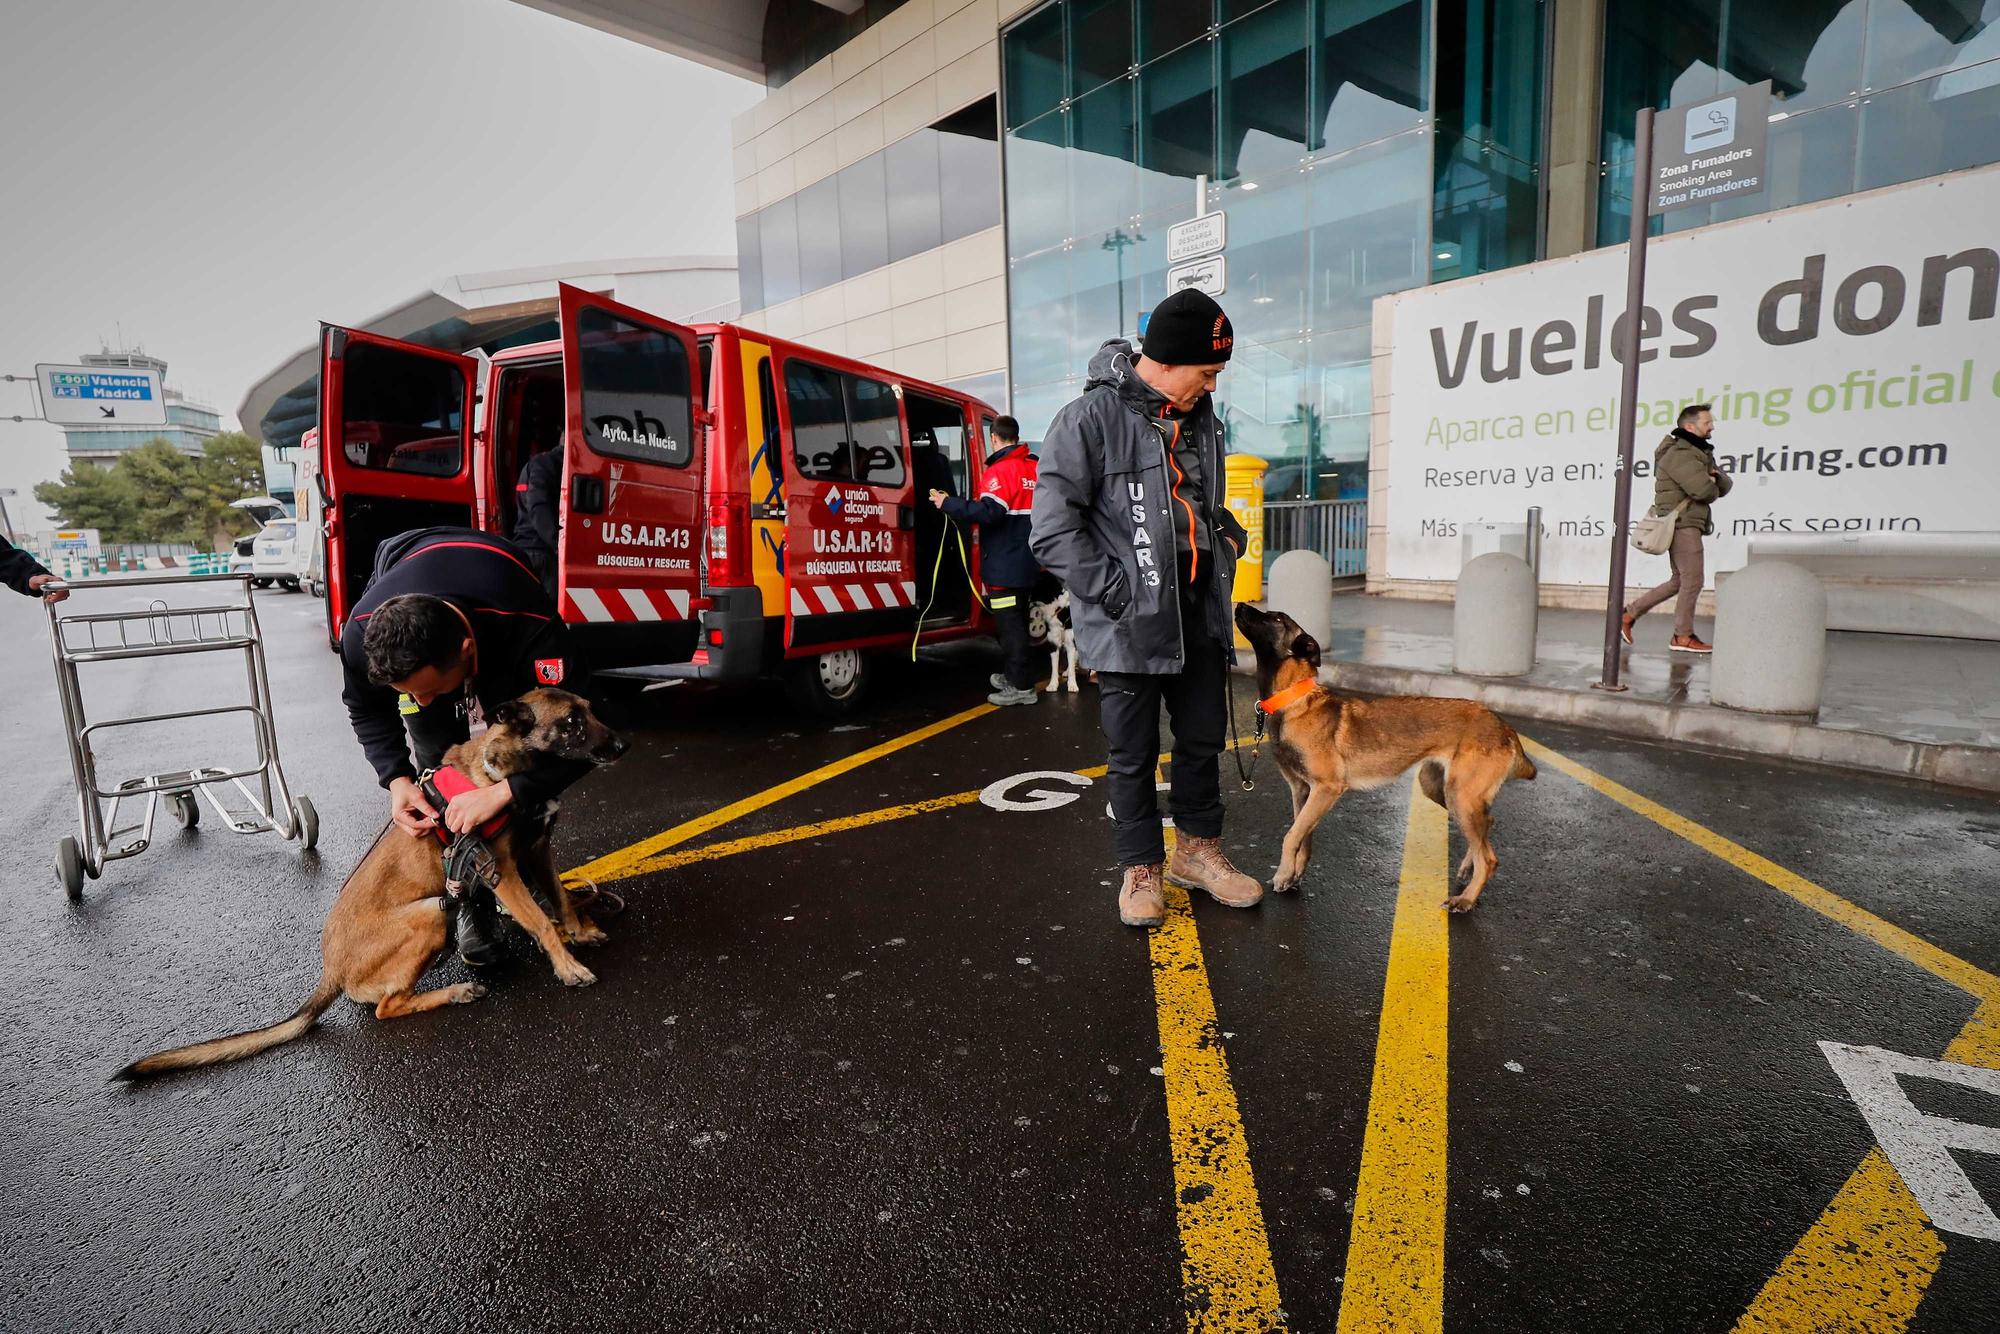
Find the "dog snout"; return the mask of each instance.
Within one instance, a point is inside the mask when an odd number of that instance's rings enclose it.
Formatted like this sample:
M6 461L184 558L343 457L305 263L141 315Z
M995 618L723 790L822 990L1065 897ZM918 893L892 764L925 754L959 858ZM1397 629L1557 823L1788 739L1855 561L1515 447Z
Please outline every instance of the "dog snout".
M621 737L613 734L599 745L593 753L593 757L598 763L608 764L623 756L630 748L629 743Z

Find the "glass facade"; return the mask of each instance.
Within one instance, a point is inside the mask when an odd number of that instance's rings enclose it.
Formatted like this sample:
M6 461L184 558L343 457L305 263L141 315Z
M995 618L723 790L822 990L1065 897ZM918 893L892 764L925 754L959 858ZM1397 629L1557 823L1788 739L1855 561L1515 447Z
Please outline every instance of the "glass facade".
M737 222L738 268L741 309L747 313L776 305L999 224L1001 214L996 103L989 96Z
M208 408L171 401L166 406L167 422L166 426L103 429L93 428L72 428L65 430L65 448L71 452L94 453L135 449L153 440L164 439L184 453L201 454L205 440L221 432L220 416Z
M1136 336L1139 317L1167 293L1166 231L1196 213L1197 177L1208 178L1204 207L1227 213L1227 289L1221 299L1236 329L1236 351L1217 396L1232 449L1268 459L1268 496L1364 496L1371 397L1369 342L1374 298L1442 277L1482 271L1536 257L1541 147L1542 5L1524 0L1069 0L1033 11L1003 33L1012 409L1031 441L1083 386L1086 361L1107 336ZM1432 20L1465 33L1463 49L1432 61Z
M1678 210L1652 222L1655 235L2000 161L2000 0L1771 0L1754 6L1735 0L1606 0L1602 146L1597 232L1599 244L1623 242L1630 226L1633 120L1642 105L1665 109L1769 78L1773 87L1767 190L1762 194Z

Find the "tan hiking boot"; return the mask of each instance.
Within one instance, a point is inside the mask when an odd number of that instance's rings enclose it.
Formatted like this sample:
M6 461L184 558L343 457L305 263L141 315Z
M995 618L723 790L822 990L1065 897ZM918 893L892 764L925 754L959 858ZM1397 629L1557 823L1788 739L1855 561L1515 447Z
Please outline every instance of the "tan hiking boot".
M1165 919L1165 907L1160 864L1126 867L1119 895L1119 912L1121 921L1128 926L1154 928L1162 925Z
M1255 906L1262 900L1264 890L1260 882L1234 867L1222 850L1220 838L1197 838L1180 833L1167 869L1168 876L1179 884L1204 890L1218 902L1231 907L1245 908Z

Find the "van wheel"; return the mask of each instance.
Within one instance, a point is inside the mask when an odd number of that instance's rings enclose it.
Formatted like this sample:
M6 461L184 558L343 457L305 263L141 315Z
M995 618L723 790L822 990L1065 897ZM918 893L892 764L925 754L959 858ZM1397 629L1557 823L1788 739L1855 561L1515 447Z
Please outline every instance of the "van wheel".
M300 583L297 579L283 578L278 581L279 585L286 591L296 593L301 591Z
M857 649L841 649L790 663L786 676L787 689L795 705L822 718L843 718L856 712L866 694L871 675L868 659Z
M250 581L254 587L261 589L271 587L272 580L268 578L254 578Z

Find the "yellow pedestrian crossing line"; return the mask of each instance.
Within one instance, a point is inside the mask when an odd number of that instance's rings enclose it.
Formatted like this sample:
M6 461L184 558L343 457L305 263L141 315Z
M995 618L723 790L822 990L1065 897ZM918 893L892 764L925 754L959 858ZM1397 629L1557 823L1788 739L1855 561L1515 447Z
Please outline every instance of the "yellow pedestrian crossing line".
M1170 881L1165 884L1167 919L1148 939L1158 1020L1182 1254L1182 1278L1187 1330L1217 1334L1244 1334L1281 1328L1283 1316L1275 1269L1235 1091L1232 1082L1188 892ZM1166 831L1171 857L1174 833Z
M1435 1334L1442 1330L1447 1128L1448 915L1442 906L1449 892L1447 830L1445 811L1423 796L1412 784L1399 889L1383 995L1373 1075L1337 1327L1341 1334L1388 1330L1400 1334Z
M1947 1244L1929 1224L1927 1214L1880 1149L1872 1149L1800 1241L1782 1261L1735 1326L1736 1334L1789 1334L1793 1331L1866 1330L1874 1334L1893 1334L1908 1328L1943 1260ZM1975 997L1980 1007L1944 1053L1944 1060L2000 1070L2000 978L1590 769L1524 737L1523 744L1534 757L1708 851L1840 925Z

